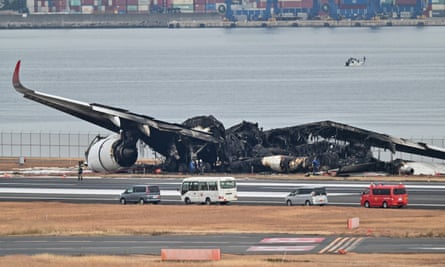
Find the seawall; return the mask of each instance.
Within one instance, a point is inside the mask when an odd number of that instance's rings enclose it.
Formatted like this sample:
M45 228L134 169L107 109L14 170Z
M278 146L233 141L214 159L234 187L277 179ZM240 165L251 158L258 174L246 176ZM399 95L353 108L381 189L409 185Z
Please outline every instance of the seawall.
M175 14L69 14L34 14L26 16L18 15L0 15L0 29L39 29L62 28L202 28L209 27L207 28L260 27L375 27L398 26L445 26L445 18L407 19L365 20L303 20L281 21L240 21L236 22L224 21L220 14L196 14L179 13Z

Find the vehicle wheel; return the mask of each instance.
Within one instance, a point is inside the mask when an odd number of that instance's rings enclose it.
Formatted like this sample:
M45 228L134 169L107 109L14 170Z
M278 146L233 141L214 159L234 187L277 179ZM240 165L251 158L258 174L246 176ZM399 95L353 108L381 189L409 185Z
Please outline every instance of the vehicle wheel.
M186 206L187 205L191 204L191 202L189 198L185 198L184 203L185 201Z
M139 204L144 205L145 203L144 199L140 199L139 202Z
M383 208L388 208L388 205L386 201L382 203L384 204L383 205L382 204Z
M370 208L370 204L367 200L364 204L365 209L366 208Z
M211 202L210 198L206 198L205 203L206 205L210 205L211 203Z
M286 204L288 205L286 206L292 206L292 201L291 200L287 200Z
M309 200L306 200L304 204L306 206L310 206L311 204Z
M121 198L120 201L121 204L124 205L126 204L126 202L125 198Z

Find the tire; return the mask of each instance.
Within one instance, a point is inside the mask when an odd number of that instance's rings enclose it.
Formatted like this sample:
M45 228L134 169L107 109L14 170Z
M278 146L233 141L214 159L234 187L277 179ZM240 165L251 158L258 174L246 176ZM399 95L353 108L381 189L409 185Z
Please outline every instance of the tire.
M206 198L205 203L207 205L211 205L211 201L210 198Z
M120 201L121 204L124 205L126 204L126 199L125 198L121 198Z
M291 200L287 200L286 203L287 206L292 206L292 201Z
M140 206L141 205L144 205L145 204L145 200L141 198L139 201Z
M184 203L185 201L186 206L187 205L191 204L191 202L189 198L185 198Z
M306 200L304 204L306 206L310 206L311 204L309 200Z
M382 207L386 209L387 207L388 209L388 205L386 201L384 203L383 201Z
M365 209L366 208L370 208L370 204L367 200L364 204Z

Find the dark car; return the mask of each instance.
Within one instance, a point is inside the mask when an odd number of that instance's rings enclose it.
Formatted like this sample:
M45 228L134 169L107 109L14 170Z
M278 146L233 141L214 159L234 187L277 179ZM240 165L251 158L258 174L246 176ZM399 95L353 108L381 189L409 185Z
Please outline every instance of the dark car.
M135 185L126 189L120 196L120 204L133 203L138 203L142 204L149 203L158 204L161 200L160 190L159 186L153 185Z

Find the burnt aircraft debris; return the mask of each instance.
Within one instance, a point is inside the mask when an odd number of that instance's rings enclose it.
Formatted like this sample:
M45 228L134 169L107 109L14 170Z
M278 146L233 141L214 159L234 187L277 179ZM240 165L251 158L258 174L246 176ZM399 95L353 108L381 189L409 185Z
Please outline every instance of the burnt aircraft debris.
M283 128L272 129L265 131L255 123L244 121L227 129L217 120L212 116L200 116L188 120L182 125L195 129L206 129L222 140L208 153L202 151L206 148L191 156L185 155L179 158L203 162L206 171L218 171L239 173L262 172L268 171L289 173L315 171L312 163L316 160L319 164L318 171L334 171L338 174L349 172L382 171L389 173L398 173L403 164L399 159L391 162L384 162L374 158L370 148L375 147L390 150L393 154L397 151L438 158L445 159L445 150L431 147L424 143L416 143L411 141L382 134L331 121L323 121ZM167 170L187 171L187 162L167 157L163 167Z

